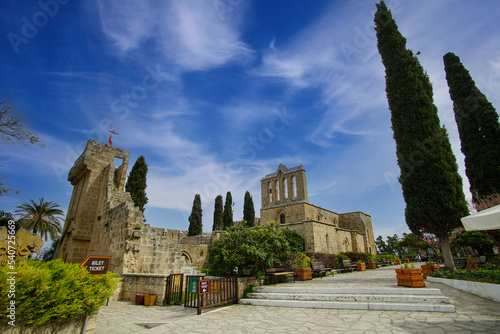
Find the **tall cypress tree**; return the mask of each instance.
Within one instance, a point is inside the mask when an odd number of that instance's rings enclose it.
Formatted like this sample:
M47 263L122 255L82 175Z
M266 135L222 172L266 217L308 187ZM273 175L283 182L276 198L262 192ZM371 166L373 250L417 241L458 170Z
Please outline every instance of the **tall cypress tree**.
M432 233L439 238L446 266L454 270L449 238L451 232L461 225L460 218L467 215L468 211L462 187L462 182L445 127L441 129L436 107L433 102L432 86L428 77L418 60L411 50L406 49L406 40L400 33L391 13L382 0L377 6L375 22L378 46L386 72L386 91L390 109L398 162L401 172L399 180L401 184L406 205L405 216L408 227L414 234Z
M189 224L188 235L191 236L200 235L202 232L202 215L201 198L199 194L196 194L193 203L191 215L189 217Z
M146 181L146 177L148 170L148 166L146 163L144 156L141 155L136 161L128 177L126 185L125 190L130 193L135 206L139 207L139 208L143 213L145 209L144 207L148 201L145 190L147 186Z
M214 215L212 231L219 231L223 230L223 197L220 195L218 195L215 200L214 211Z
M233 225L233 212L232 208L233 204L231 192L229 190L226 195L226 197L223 214L223 227L225 231L228 227L234 226Z
M455 117L459 132L461 143L461 149L465 157L466 173L470 183L470 189L474 196L474 201L478 200L477 195L481 197L500 192L500 128L499 117L495 109L485 96L476 86L468 71L461 62L459 57L450 52L443 56L450 95L454 104Z
M251 227L255 226L255 214L254 205L252 197L248 191L246 191L244 199L243 218L246 222L246 226Z

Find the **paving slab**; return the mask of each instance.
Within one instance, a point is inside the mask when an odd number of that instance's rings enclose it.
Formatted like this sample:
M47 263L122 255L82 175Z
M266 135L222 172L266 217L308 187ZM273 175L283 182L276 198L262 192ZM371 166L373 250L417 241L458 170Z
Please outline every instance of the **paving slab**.
M98 312L95 334L112 333L147 333L151 334L172 333L292 333L304 331L318 333L392 333L500 333L500 304L453 288L443 284L426 282L428 289L440 289L443 295L450 298L450 302L455 306L456 312L449 313L395 311L317 309L242 305L238 304L203 311L202 315L196 315L196 309L173 306L166 307L158 306L138 306L128 302L112 302ZM382 287L399 289L416 290L404 287L398 287L394 269L399 267L395 266L360 272L338 274L333 277L316 278L311 281L278 284L278 287L310 286L312 288L373 288ZM149 329L142 324L161 324Z

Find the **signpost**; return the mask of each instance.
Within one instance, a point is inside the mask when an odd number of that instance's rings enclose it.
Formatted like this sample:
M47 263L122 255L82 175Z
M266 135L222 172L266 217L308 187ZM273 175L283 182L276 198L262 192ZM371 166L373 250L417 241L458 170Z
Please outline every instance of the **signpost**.
M200 295L202 295L210 293L210 281L208 280L201 280L199 281L200 289Z
M197 294L198 292L198 277L190 277L189 282L189 293L193 294Z
M91 276L100 275L105 275L109 269L111 258L112 257L106 256L89 256L80 266L80 268L86 267L86 268L89 272Z

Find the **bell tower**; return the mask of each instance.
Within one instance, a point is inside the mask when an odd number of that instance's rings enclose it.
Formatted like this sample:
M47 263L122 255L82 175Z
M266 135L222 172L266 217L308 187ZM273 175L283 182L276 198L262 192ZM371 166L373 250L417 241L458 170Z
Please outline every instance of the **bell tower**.
M293 204L293 203L308 202L306 171L302 165L288 169L285 165L280 164L276 172L268 175L261 179L261 197L262 201L261 208L264 209L278 205Z

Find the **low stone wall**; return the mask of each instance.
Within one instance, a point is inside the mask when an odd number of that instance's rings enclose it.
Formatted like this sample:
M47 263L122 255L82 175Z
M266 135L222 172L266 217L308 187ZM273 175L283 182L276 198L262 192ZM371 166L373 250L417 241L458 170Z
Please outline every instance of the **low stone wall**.
M14 327L2 322L0 324L0 332L4 334L74 334L76 333L93 334L96 323L96 315L87 317L83 316L68 320L66 319L52 322L52 323L41 326L34 329L17 325ZM85 328L85 332L83 332L84 326Z
M120 298L123 301L135 301L135 296L138 294L157 294L155 305L163 305L164 296L165 296L166 279L169 275L151 274L132 273L126 274L124 272L122 282L122 288Z
M245 290L253 284L255 287L258 286L263 285L264 279L264 278L244 277L240 277L242 278L238 278L238 298L242 298Z
M456 289L464 291L481 297L490 300L500 303L500 284L494 284L478 282L471 281L450 279L444 278L440 278L428 276L426 281L432 282L441 283L452 287Z

